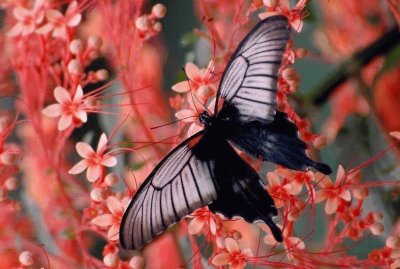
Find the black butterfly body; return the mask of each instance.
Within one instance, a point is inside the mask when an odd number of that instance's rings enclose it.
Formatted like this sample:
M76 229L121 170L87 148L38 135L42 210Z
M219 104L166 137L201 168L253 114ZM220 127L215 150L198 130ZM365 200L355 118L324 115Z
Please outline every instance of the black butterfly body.
M137 191L122 219L120 231L120 240L123 248L134 249L141 248L158 234L196 209L207 205L214 212L218 212L229 218L236 216L243 217L247 222L263 221L268 225L277 241L283 241L281 232L271 218L278 214L273 201L267 192L257 172L252 168L236 153L231 144L257 158L279 164L291 169L304 171L312 167L326 174L332 172L328 165L312 161L306 154L306 144L299 139L296 126L290 121L285 114L276 110L276 92L278 71L290 32L287 20L284 16L274 16L259 22L239 45L225 69L217 95L217 103L214 114L205 111L200 114L199 120L205 129L187 139L170 152L156 167Z

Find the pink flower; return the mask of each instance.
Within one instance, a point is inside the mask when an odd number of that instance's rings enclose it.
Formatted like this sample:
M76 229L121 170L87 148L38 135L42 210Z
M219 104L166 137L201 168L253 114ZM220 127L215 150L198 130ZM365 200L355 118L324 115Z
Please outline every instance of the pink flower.
M43 4L43 0L36 0L33 9L31 10L21 7L14 8L13 13L14 16L18 22L12 28L8 33L8 35L13 36L23 35L24 36L33 33L41 22L43 21L44 17Z
M199 120L199 116L204 110L205 105L203 103L196 99L195 99L193 103L193 97L192 99L189 95L188 99L189 98L190 109L183 109L179 111L175 114L176 117L184 122L191 123L191 124L188 131L188 135L189 137L203 129L203 126L201 126ZM208 111L213 112L214 110L215 105L215 101L216 99L214 98L207 107Z
M186 74L189 80L190 81L183 81L176 84L172 86L172 89L177 92L182 93L188 92L191 90L196 93L201 99L205 100L214 95L216 87L213 82L214 77L213 72L214 74L214 65L213 61L210 61L207 67L203 69L199 69L196 65L190 62L186 64L185 69Z
M112 167L116 165L117 159L109 153L106 153L107 145L108 141L106 135L103 133L100 138L97 148L96 153L90 145L84 142L78 142L76 145L76 149L79 155L85 159L82 160L69 170L69 174L78 174L82 172L87 168L87 177L88 181L93 182L97 180L103 173L104 166L108 167Z
M188 232L191 234L197 234L202 230L204 226L208 226L211 233L214 235L216 234L217 226L216 222L213 217L213 214L206 208L200 208L191 214L192 217L194 217L191 221L188 228Z
M128 205L128 201L123 200L122 202L115 197L110 195L107 200L107 206L110 213L108 213L98 216L92 220L92 223L98 226L103 227L109 227L108 233L107 235L108 239L113 240L119 240L119 230L121 221L124 213Z
M291 9L289 0L280 0L278 5L278 1L264 0L264 4L268 7L273 9L274 11L267 10L269 11L259 15L261 19L265 19L265 18L279 14L283 15L287 17L293 29L298 32L302 31L303 23L303 19L306 14L302 11L309 0L299 0L296 5L293 9Z
M311 181L314 180L314 176L313 172L309 171L305 172L297 171L290 170L285 168L279 167L276 171L277 174L289 180L292 187L291 194L295 195L299 194L302 190L304 184L311 185Z
M272 172L268 172L267 175L267 179L268 183L267 190L270 195L274 200L277 209L283 206L284 206L284 201L287 201L292 198L293 193L292 186L290 183L285 183L280 181L278 175Z
M343 200L348 202L351 201L351 195L350 191L345 187L349 185L346 183L347 176L343 168L340 164L337 173L335 185L331 180L329 176L324 175L317 173L316 175L320 178L316 181L319 181L319 185L322 189L316 192L316 196L315 201L317 203L327 200L325 207L326 214L333 214L337 210L339 202Z
M65 16L59 11L54 9L50 9L46 11L46 16L48 23L43 26L37 30L37 33L46 34L52 31L53 37L58 37L67 38L67 33L68 27L72 28L77 26L80 22L82 17L78 12L77 6L77 2L73 0L70 4L67 9Z
M54 104L50 105L43 109L42 113L47 116L52 117L60 117L58 124L58 130L62 131L66 129L73 124L75 125L83 123L87 121L87 114L84 109L85 107L83 100L83 90L79 84L73 97L71 97L69 92L64 88L60 86L57 86L54 91L54 96L58 104Z
M232 238L226 238L225 241L225 247L226 245L227 252L220 253L215 256L212 261L213 265L220 266L229 265L230 268L238 269L242 269L246 267L247 261L247 260L253 256L253 255L252 251L248 248L245 249L241 251L237 242L237 241Z

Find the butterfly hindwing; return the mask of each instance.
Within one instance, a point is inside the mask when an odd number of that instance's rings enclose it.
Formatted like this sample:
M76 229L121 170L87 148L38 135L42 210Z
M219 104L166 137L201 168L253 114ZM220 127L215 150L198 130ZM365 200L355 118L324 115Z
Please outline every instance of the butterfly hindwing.
M211 155L203 155L200 160L193 151L208 152L207 150L198 149L198 147L205 147L204 143L192 147L191 143L201 138L204 133L201 132L183 142L178 146L156 167L138 190L128 207L121 222L120 235L120 241L122 246L127 249L138 249L144 246L148 242L171 225L198 208L207 205L211 202L216 199L216 187L213 177L213 173L215 161Z
M217 213L221 213L226 217L231 218L235 216L243 217L247 221L251 223L257 221L263 221L269 226L274 236L277 241L282 241L282 235L281 231L271 219L278 213L273 200L265 189L257 172L252 168L242 159L238 155L226 141L221 141L220 149L223 154L218 155L216 160L215 177L218 183L217 198L214 202L209 205L209 209Z
M219 117L235 117L237 122L246 122L250 120L257 120L268 123L273 120L276 110L276 95L278 70L280 66L285 48L290 35L290 31L287 19L283 16L272 16L258 23L255 27L244 39L239 45L227 65L222 77L221 82L217 96L217 100L235 108L234 115L224 115L233 112L224 110L224 105L220 111L215 110Z
M308 156L306 151L307 145L299 138L296 125L288 119L286 114L278 111L273 122L266 124L259 121L255 121L249 122L239 125L232 129L228 139L233 142L235 146L256 158L261 157L266 161L268 161L279 164L291 169L304 171L311 167L325 174L331 173L330 167L324 164L313 161Z

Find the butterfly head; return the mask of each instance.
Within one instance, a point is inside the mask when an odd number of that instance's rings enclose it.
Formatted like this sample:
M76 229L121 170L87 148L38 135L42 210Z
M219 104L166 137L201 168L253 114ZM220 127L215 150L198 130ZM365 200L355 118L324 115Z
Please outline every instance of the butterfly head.
M204 110L204 111L200 113L199 118L200 123L206 128L211 127L213 125L215 117L211 115L210 114L208 111Z

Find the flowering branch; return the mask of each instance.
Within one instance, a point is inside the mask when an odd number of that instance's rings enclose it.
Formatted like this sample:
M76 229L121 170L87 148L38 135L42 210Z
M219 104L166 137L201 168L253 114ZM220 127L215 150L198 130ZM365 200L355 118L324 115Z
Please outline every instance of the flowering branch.
M360 72L363 67L369 63L376 57L382 55L386 55L395 47L400 43L400 33L398 28L394 27L383 35L383 36L360 51L356 53L351 57L340 64L337 68L331 75L312 90L311 93L306 96L306 102L311 103L316 106L319 106L325 103L338 86L345 82L355 74Z

